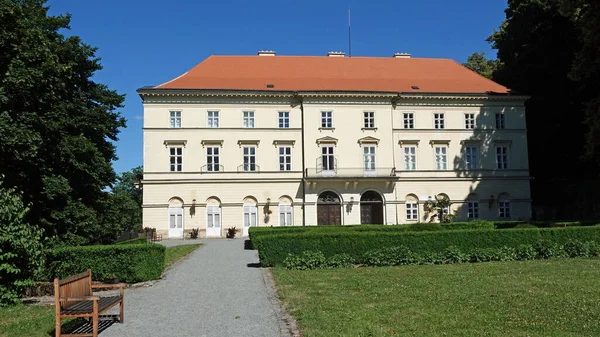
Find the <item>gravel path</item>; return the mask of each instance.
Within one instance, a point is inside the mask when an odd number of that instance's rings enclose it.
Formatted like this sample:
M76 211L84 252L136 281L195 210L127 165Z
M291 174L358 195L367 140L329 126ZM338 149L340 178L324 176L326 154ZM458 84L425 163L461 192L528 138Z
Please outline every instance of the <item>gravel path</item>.
M122 336L138 337L167 336L195 337L212 336L249 336L253 337L272 336L289 336L282 311L266 276L267 271L257 267L258 259L256 251L244 250L244 239L227 240L223 239L203 240L204 246L194 252L184 261L170 269L165 278L148 288L125 289L125 324L114 324L101 333L101 337Z

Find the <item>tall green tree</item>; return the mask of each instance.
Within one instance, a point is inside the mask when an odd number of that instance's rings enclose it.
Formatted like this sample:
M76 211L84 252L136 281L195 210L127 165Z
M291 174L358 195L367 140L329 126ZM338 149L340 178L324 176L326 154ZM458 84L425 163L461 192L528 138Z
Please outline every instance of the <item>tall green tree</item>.
M487 59L484 52L476 52L469 56L466 62L462 64L464 66L468 68L489 79L492 79L494 73L501 65L500 60L491 60Z
M117 181L105 200L104 209L102 213L102 220L106 227L117 226L120 231L127 231L131 230L142 231L142 191L136 184L138 178L142 176L144 170L139 166L129 171L122 173L117 179Z
M124 96L91 79L102 68L95 54L96 49L84 43L76 36L65 37L60 31L69 29L70 15L49 16L45 0L0 0L0 159L0 174L5 174L5 183L23 192L23 201L32 206L26 218L29 223L41 226L47 236L58 242L73 244L86 244L96 242L101 223L98 213L103 209L104 189L115 181L116 175L110 163L116 159L115 144L120 127L125 127L125 121L117 111L122 105Z

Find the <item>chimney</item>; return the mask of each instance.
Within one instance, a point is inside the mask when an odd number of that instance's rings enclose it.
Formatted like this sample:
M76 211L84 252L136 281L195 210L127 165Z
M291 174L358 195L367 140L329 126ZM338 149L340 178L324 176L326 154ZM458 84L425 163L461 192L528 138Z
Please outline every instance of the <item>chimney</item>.
M345 52L339 51L331 51L327 53L328 58L329 57L345 57Z
M395 53L393 56L393 58L411 58L411 54L409 53Z
M257 52L258 56L275 56L276 54L276 52L272 50L261 50Z

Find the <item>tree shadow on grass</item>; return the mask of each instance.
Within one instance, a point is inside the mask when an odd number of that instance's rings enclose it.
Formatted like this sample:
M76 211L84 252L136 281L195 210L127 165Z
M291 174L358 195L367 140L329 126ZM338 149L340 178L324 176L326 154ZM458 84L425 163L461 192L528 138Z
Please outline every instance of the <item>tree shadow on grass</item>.
M78 318L62 324L61 333L64 334L92 334L93 330L91 322L84 318ZM101 316L98 323L98 330L99 334L107 329L114 324L119 322L119 318L111 315L107 315L105 316ZM56 329L52 329L54 330L48 332L48 336L55 336Z

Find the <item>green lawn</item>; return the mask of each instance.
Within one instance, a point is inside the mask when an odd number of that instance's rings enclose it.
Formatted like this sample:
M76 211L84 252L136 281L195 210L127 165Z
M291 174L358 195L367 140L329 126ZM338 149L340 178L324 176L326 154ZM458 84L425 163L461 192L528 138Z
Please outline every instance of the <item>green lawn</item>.
M166 249L165 264L166 268L185 257L192 252L200 247L202 245L199 243L195 243L191 244L188 244L176 246L169 247Z
M559 259L518 262L498 262L452 265L434 265L295 271L278 268L273 269L279 295L298 322L304 337L327 336L542 336L600 336L600 259Z
M54 306L24 305L9 307L0 307L0 337L49 337L54 328ZM180 260L202 245L198 243L170 247L166 248L165 265L167 267ZM66 321L67 320L63 320L63 326Z

